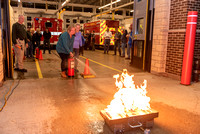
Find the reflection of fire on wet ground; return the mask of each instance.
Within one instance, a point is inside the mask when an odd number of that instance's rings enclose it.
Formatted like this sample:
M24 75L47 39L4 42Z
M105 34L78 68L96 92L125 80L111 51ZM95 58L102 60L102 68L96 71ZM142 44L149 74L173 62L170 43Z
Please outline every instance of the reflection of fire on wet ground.
M146 89L147 85L147 81L145 79L142 85L140 87L135 85L133 79L134 75L130 75L128 74L126 69L124 69L122 74L120 75L114 75L115 80L116 79L115 83L118 91L115 93L114 98L111 102L110 105L108 105L106 109L102 110L100 112L102 116L105 120L106 124L108 124L113 131L115 131L116 127L120 129L128 130L131 128L142 127L152 127L153 125L153 121L155 117L158 117L158 112L150 108L150 97L146 96L147 92Z

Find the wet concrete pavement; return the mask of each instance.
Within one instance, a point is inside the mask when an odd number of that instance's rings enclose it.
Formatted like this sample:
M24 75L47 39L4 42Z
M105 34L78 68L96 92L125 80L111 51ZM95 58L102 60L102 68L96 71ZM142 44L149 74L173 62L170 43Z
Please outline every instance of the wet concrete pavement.
M44 78L39 80L37 74L34 63L33 61L26 63L28 70L33 69L26 74L26 80L21 80L18 87L14 91L2 112L0 112L0 134L83 134L110 134L112 133L99 113L103 109L108 105L113 98L114 93L116 92L115 81L112 76L119 73L118 71L100 65L90 61L90 67L96 72L96 78L88 79L84 79L78 75L78 79L64 79L60 77L60 63L59 58L55 55L49 55L47 54L43 55L44 60L39 61L41 70ZM187 133L196 134L200 133L199 127L200 115L200 107L199 103L200 91L200 83L195 83L190 86L184 86L179 84L179 81L168 78L153 75L128 66L129 62L120 57L109 55L105 55L100 52L89 52L85 52L84 56L103 64L121 71L125 66L131 74L135 74L134 80L137 85L141 84L145 78L148 82L147 85L148 96L151 97L151 107L159 112L159 117L155 119L154 126L151 130L151 134L185 134ZM0 107L4 101L3 96L12 84L13 80L9 80L4 83L4 86L0 88ZM140 134L145 133L140 129L136 129L125 133L130 134ZM82 72L84 68L83 66L79 65L80 72ZM15 80L13 87L17 84L18 80ZM85 58L79 58L84 62Z

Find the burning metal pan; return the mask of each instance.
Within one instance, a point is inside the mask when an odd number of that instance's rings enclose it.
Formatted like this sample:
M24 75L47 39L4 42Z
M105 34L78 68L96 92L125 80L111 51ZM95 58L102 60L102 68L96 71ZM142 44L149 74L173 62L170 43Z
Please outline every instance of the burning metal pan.
M117 119L112 119L110 115L105 110L101 110L100 113L103 118L104 118L105 122L111 130L112 131L115 133L119 132L123 132L133 130L135 128L140 128L138 127L147 128L152 128L154 124L154 118L158 117L158 113L159 114L156 110L150 109L152 110L144 111L144 114L138 114L134 112L133 112L128 115L119 115L122 117Z

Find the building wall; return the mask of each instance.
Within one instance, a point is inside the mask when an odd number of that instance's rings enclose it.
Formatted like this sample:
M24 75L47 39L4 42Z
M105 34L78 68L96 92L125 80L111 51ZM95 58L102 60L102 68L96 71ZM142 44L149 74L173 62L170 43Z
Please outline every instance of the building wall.
M1 24L0 26L0 86L2 86L3 78L3 59L2 46L2 42L1 44L2 40L1 35L2 37L1 32Z
M163 73L165 72L165 68L167 51L168 37L169 21L170 3L170 1L168 0L156 0L155 3L155 11L154 22L153 39L152 53L151 70L152 73Z
M185 38L187 19L187 15L188 11L200 11L200 1L194 0L171 0L170 11L170 17L169 21L170 21L169 27L168 42L167 49L166 68L166 73L176 76L180 79L182 66L184 49ZM200 58L200 17L198 17L198 22L197 27L195 48L194 55L195 58Z

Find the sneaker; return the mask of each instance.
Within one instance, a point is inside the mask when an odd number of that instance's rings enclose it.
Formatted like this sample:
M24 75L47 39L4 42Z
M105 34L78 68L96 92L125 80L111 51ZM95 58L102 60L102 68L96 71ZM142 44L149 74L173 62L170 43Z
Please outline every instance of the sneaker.
M66 71L62 71L64 72L61 72L61 77L66 78L67 78Z
M131 58L127 57L128 58L124 58L128 60Z
M14 68L15 71L19 71L19 68Z
M27 69L19 69L20 72L27 72Z

